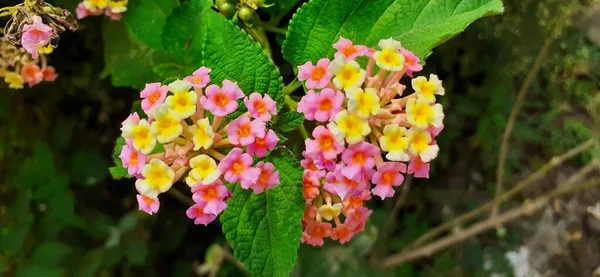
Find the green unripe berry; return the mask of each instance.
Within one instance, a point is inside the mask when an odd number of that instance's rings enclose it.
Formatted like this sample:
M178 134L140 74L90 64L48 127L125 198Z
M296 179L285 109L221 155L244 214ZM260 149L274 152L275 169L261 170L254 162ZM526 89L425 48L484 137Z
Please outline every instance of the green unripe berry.
M252 23L253 23L255 16L255 11L250 8L246 6L244 6L238 10L238 16L243 22L251 24Z
M215 6L220 7L224 4L234 4L234 1L230 0L216 0L215 2Z
M234 5L229 3L222 3L222 4L218 6L221 13L222 14L227 17L230 17L234 15L236 10Z

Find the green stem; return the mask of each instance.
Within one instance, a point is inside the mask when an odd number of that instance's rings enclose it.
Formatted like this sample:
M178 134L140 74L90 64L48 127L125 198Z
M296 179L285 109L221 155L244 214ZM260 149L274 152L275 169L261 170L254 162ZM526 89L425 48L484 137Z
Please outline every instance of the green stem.
M12 6L14 7L8 7L0 8L0 17L9 16L11 16L16 12L17 8L17 7Z
M249 34L254 38L254 40L258 42L266 53L267 53L270 58L271 56L271 51L269 43L265 33L263 30L258 31L255 29L247 27L243 27L247 32Z
M287 29L281 28L266 24L264 24L263 27L265 30L270 32L279 34L286 35L287 33Z
M290 94L302 85L302 83L298 80L297 79L295 80L284 87L282 91L285 96L286 94L286 96Z

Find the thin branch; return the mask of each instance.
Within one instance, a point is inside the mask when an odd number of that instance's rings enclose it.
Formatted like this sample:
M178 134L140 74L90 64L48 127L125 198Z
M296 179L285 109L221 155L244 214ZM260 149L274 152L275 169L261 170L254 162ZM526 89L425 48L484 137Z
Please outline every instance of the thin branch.
M549 172L560 165L592 147L595 143L594 139L591 139L569 150L561 155L551 158L549 162L544 165L539 169L514 186L508 191L502 194L499 200L502 203L512 198L525 188L529 186L544 177ZM417 239L410 247L416 247L423 244L444 232L462 224L465 222L483 214L492 208L494 202L491 201L476 209L459 216L454 219L439 226L431 230Z
M510 210L493 218L490 218L474 225L463 231L453 234L448 235L438 240L417 249L392 255L382 261L381 266L385 268L398 266L404 263L416 260L421 258L430 256L453 245L457 244L469 238L477 235L495 227L519 218L526 215L530 215L546 206L550 200L561 195L585 189L588 189L600 185L600 179L596 179L574 186L558 188L549 193L535 199L531 201L527 201L519 207Z
M509 148L509 140L511 135L519 112L523 104L525 97L529 91L529 89L539 70L543 60L555 38L553 36L547 40L538 54L534 63L525 80L519 90L515 104L511 111L508 122L503 135L499 156L496 174L496 179L495 202L492 209L491 217L494 217L498 212L501 203L500 198L502 194L508 148Z
M302 83L298 80L296 79L290 83L283 88L282 92L284 95L288 95L290 94L301 86L302 86Z
M191 198L187 197L180 191L174 187L172 187L166 192L169 194L178 200L178 201L187 206L193 206L195 203Z
M270 32L285 35L287 34L287 29L285 29L273 26L266 24L265 23L262 27L267 31Z

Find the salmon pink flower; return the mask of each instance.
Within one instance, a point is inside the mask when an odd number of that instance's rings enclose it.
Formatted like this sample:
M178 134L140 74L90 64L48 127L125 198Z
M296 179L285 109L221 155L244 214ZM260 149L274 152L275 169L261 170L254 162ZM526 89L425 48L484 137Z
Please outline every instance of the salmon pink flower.
M265 137L266 131L266 125L262 120L258 119L251 121L249 117L245 116L241 116L230 123L227 129L228 139L231 144L236 145L246 146L254 143L257 137Z
M267 152L274 150L278 143L279 139L273 130L269 130L264 137L256 137L253 143L246 146L246 152L250 155L260 158L266 156Z
M363 230L365 225L366 221L372 213L372 211L364 207L362 207L357 209L352 213L347 216L345 222L343 222L352 228L354 232L359 232Z
M121 152L119 156L123 164L123 167L128 169L128 175L138 175L142 173L143 168L146 163L146 155L140 152L135 150L133 146L129 143L123 145Z
M185 77L184 80L188 82L196 89L201 89L205 87L210 82L210 78L209 74L212 70L208 68L203 66L198 69L190 76Z
M208 185L204 185L196 186L196 190L192 196L192 198L196 203L205 205L203 212L205 213L217 215L223 211L227 206L224 199L228 197L230 193L226 186L219 179L213 183Z
M320 186L319 180L317 177L308 175L309 174L304 174L303 177L303 191L304 195L307 200L316 198L319 194L319 184Z
M299 162L305 170L305 174L308 174L315 177L320 178L325 176L325 170L323 170L323 168L317 166L315 163L314 159L309 156L306 151L302 151L302 156L305 158Z
M201 203L203 204L196 204L190 207L186 212L186 215L191 219L195 219L194 223L197 225L202 224L206 226L207 225L216 219L216 215L205 211L206 203Z
M321 89L325 88L330 81L333 75L328 71L328 67L330 63L330 60L326 58L321 58L315 66L310 62L306 62L304 65L298 66L298 80L302 81L306 81L305 85L307 89Z
M42 72L44 81L46 81L50 82L55 81L58 76L55 71L55 68L52 66L48 66L44 68L43 67Z
M365 45L354 45L352 41L344 38L340 36L339 40L333 46L337 51L334 55L335 58L342 56L347 60L354 60L358 57L367 55L368 49Z
M163 104L166 98L168 91L168 86L162 86L161 83L150 83L145 85L145 87L140 93L140 98L142 98L141 107L147 115L152 109L158 105Z
M367 170L372 169L375 165L375 161L374 156L380 154L380 149L377 147L369 143L363 141L358 143L349 145L342 153L342 161L348 166L341 170L345 177L352 179L356 179L359 175Z
M354 229L349 226L345 224L340 224L333 228L330 238L334 240L339 240L341 244L343 244L347 242L352 238L354 234Z
M44 76L39 66L35 64L26 64L28 65L24 65L21 71L21 77L22 75L24 81L28 83L29 87L31 87L38 84L43 80Z
M267 94L262 96L258 93L253 93L248 97L244 98L244 103L248 109L248 111L253 118L261 119L262 121L267 122L271 120L271 115L277 115L277 109L275 101Z
M339 184L335 188L337 194L340 198L344 199L349 196L360 192L368 188L370 185L364 175L359 172L355 178L347 178L342 172L346 171L346 167L341 167L341 169L336 172L336 177Z
M21 43L24 49L31 54L34 59L37 59L39 55L39 49L45 46L50 42L53 32L52 28L42 22L42 18L36 15L32 16L33 24L25 24L23 27L23 34L21 39Z
M305 140L306 155L310 157L316 157L321 156L325 159L330 160L336 159L337 155L341 153L344 149L344 146L338 143L335 136L324 126L317 126L313 131L312 135L315 139L313 140L309 139Z
M382 199L389 197L393 197L395 193L393 187L401 185L404 180L404 176L400 173L406 173L406 165L402 163L394 162L385 162L378 167L376 172L372 175L372 183L377 185L372 189L373 194L378 196Z
M233 148L225 158L219 163L218 167L219 171L223 174L225 180L230 183L235 183L239 181L243 181L249 183L256 182L261 172L261 170L257 168L252 168L253 160L251 156L247 153L243 153L242 149L238 148Z
M200 102L203 106L203 107L211 112L216 116L225 116L233 112L238 108L238 103L235 101L244 97L243 93L236 83L232 82L228 80L224 80L222 88L221 88L216 85L211 85L207 87L205 93L206 95L201 97Z
M257 163L256 168L260 169L261 171L260 175L255 183L250 183L242 181L241 184L242 188L247 189L252 189L257 195L266 189L270 189L279 184L280 183L279 176L279 172L275 171L275 167L272 163L266 162L266 163L261 161Z
M139 210L143 211L150 215L157 213L159 209L160 205L159 199L156 197L152 198L144 195L138 194L136 197L138 202Z
M415 179L416 178L429 178L430 165L429 163L425 163L418 157L413 157L410 162L409 166L408 167L408 174L414 174Z
M401 47L400 51L404 58L405 62L404 61L404 66L406 69L406 74L411 77L413 76L412 73L422 71L423 67L419 62L419 58L412 52L406 49L402 48Z
M322 246L324 242L323 238L329 237L331 233L332 227L331 223L324 223L316 221L312 221L308 223L305 232L307 236L305 242L314 246Z

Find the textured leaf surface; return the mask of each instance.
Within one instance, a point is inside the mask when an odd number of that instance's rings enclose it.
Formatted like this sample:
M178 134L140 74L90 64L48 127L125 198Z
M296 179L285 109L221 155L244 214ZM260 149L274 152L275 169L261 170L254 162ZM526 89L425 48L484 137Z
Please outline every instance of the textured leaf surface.
M363 44L371 47L376 46L379 40L392 37L400 41L404 47L412 51L421 58L427 57L433 48L462 31L473 21L484 16L501 13L503 9L501 0L313 0L301 7L293 18L283 48L284 57L294 65L300 65L307 61L316 61L322 57L332 57L335 50L331 46L342 36L352 40L358 44Z
M281 184L272 189L257 195L250 190L244 190L238 184L232 185L232 197L228 203L228 207L220 217L227 238L233 247L235 256L243 262L252 276L290 276L295 264L301 236L301 219L303 215L305 205L302 190L302 168L291 152L284 148L279 148L269 155L268 160L274 164L280 175Z
M237 81L239 86L247 95L253 92L268 93L278 104L278 108L281 108L283 101L283 95L281 91L283 87L283 82L278 69L272 61L256 42L249 35L215 12L212 11L204 13L204 21L206 24L206 29L211 31L206 34L206 42L203 53L203 65L212 69L211 78L215 83L219 83L226 79Z
M305 118L303 114L295 111L292 111L281 114L278 118L277 121L276 126L279 130L285 132L289 132L297 129L304 122Z
M179 6L179 1L175 0L131 0L128 5L128 10L124 15L123 20L130 30L138 39L151 48L158 50L162 50L161 36L167 17L175 7Z
M205 30L202 22L206 13L212 5L212 1L208 0L191 0L174 9L168 17L162 33L162 44L167 54L175 58L186 70L191 72L201 66L202 56L202 50L205 40Z

